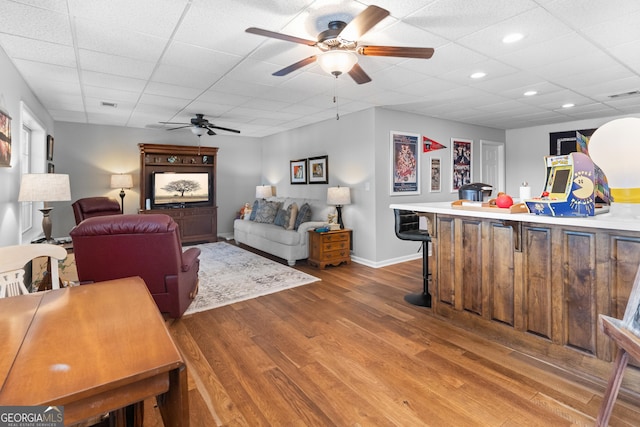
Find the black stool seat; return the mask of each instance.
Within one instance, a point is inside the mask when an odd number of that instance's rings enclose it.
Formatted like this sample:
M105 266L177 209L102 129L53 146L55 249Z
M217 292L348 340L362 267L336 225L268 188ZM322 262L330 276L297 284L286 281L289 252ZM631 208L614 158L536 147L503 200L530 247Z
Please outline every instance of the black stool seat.
M397 237L402 240L417 241L422 242L423 264L423 289L422 293L410 294L406 295L404 299L411 304L424 307L431 307L431 296L428 289L429 276L428 259L428 243L432 240L427 230L421 230L419 227L419 217L415 212L407 210L394 209L395 221L395 232Z

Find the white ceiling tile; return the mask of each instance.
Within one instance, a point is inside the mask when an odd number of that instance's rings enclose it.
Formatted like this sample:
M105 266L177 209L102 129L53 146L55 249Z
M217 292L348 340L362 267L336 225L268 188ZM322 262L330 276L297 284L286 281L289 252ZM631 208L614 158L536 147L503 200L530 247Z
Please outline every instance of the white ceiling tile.
M595 0L558 0L549 3L545 6L549 11L574 28L583 28L597 25L615 18L640 11L640 3L636 0L609 0L605 1Z
M67 15L48 10L9 1L3 1L0 16L0 32L60 44L71 46L72 42L71 25Z
M129 92L136 92L141 93L145 86L146 82L147 81L139 79L98 72L83 70L82 73L82 79L83 83L88 85L107 88L117 88L117 89Z
M78 74L76 68L68 67L57 65L18 59L14 59L14 63L22 75L29 80L37 81L43 79L47 79L48 82L55 85L56 82L77 83L78 81Z
M112 55L81 49L79 51L79 63L83 70L91 71L138 79L148 79L153 71L155 63L147 62L125 57Z
M209 70L201 70L184 67L167 65L159 65L152 75L152 81L177 86L182 86L190 88L204 90L210 87L221 76L213 73Z
M70 46L63 45L50 42L0 33L0 43L8 55L15 59L23 59L38 62L46 63L68 67L76 67L76 62L74 49Z

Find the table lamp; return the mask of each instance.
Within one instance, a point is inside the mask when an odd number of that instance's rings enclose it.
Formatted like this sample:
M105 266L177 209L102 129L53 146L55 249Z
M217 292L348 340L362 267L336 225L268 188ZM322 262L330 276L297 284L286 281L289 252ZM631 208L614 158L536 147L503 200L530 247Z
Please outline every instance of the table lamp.
M133 187L132 174L112 174L111 177L111 183L110 188L120 188L121 190L119 194L121 201L121 212L124 213L124 205L125 189L129 189Z
M327 193L327 204L331 205L335 205L337 212L337 221L341 229L344 229L341 210L342 207L351 203L350 195L350 191L349 187L341 187L332 187L328 188Z
M640 205L640 176L637 171L640 154L640 118L623 118L611 121L598 128L590 138L588 145L588 153L594 163L600 167L606 176L613 200L610 213L625 216L638 216Z
M48 206L47 202L62 201L71 201L69 175L65 174L57 174L41 173L39 174L22 174L20 189L18 199L19 202L44 202L43 208L39 209L43 215L42 227L45 237L45 242L50 243L55 243L55 239L51 238L52 230L52 224L50 214L53 207Z
M272 187L269 185L259 185L261 186L256 186L256 196L254 196L258 199L265 199L271 197L272 197Z

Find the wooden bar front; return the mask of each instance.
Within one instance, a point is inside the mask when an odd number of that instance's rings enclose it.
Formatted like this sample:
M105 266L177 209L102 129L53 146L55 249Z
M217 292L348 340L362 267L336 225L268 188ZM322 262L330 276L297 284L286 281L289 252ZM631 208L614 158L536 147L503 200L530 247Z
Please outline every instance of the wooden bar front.
M605 381L609 376L615 349L598 324L598 314L622 318L640 261L640 231L638 221L622 221L608 215L598 218L556 218L522 214L488 214L450 209L443 203L397 204L390 207L424 212L430 220L433 248L431 261L432 280L433 314L446 317L455 323L547 361L585 377ZM633 367L622 387L636 393L640 392L640 372Z

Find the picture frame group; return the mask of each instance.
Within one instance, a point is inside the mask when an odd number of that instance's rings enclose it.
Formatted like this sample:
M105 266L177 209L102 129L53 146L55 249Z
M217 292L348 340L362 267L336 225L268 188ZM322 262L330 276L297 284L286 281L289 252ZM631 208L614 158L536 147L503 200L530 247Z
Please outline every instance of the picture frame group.
M290 160L290 182L292 185L303 184L328 184L328 156L326 155L294 160Z

